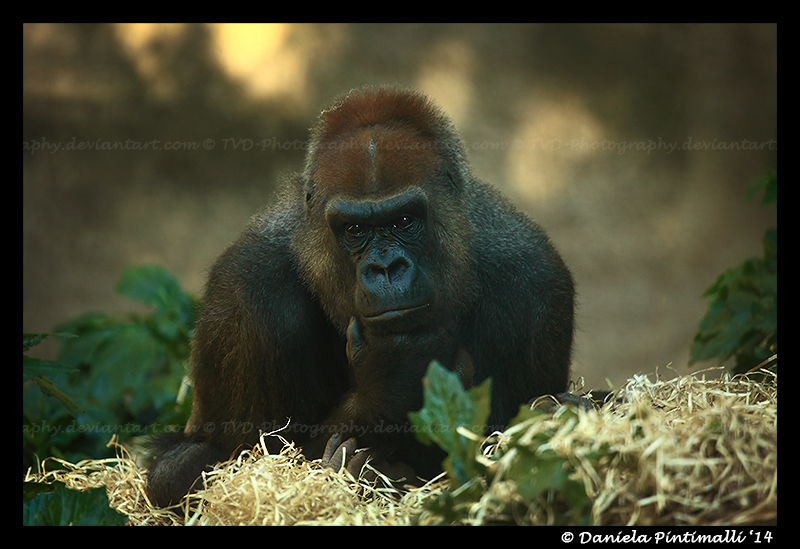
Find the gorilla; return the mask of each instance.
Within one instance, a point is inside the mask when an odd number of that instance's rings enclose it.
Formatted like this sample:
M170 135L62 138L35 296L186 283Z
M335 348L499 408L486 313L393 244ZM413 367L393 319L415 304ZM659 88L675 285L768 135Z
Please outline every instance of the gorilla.
M258 442L259 433L284 428L280 434L303 448L306 457L330 459L340 446L349 454L354 446L367 447L376 464L400 463L419 477L430 478L441 470L442 451L417 443L407 415L423 406L422 378L433 359L459 374L465 388L492 377L492 405L488 429L502 429L524 403L538 396L567 390L573 334L574 288L570 273L543 230L470 173L462 146L449 119L421 93L392 88L368 88L349 92L322 112L312 134L303 171L290 177L279 201L265 213L255 216L240 238L227 249L211 268L192 346L193 411L184 433L157 441L147 484L151 501L160 507L178 503L192 489L203 471Z

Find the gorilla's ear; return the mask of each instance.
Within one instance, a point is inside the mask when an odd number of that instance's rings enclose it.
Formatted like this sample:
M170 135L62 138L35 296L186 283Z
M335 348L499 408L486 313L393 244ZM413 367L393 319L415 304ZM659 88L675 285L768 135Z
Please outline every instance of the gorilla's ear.
M306 205L310 208L312 206L312 202L314 195L314 186L309 177L303 177L303 193L304 191Z

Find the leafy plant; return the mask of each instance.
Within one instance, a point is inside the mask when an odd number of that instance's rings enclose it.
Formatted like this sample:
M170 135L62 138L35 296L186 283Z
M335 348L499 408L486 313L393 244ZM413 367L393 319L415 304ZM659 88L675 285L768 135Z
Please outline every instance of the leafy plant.
M71 368L58 361L48 361L27 356L24 353L50 336L63 337L75 337L71 334L23 333L23 383L30 381L45 395L55 397L64 405L68 412L74 415L83 410L77 403L53 384L45 375L57 375L73 373L79 371L75 368Z
M106 444L114 433L123 439L145 434L152 422L159 420L163 423L185 423L191 402L176 407L175 399L184 376L197 305L196 301L180 288L176 280L160 266L146 265L126 269L117 288L118 292L151 308L149 314L132 314L120 319L97 313L86 314L57 327L58 333L74 336L64 340L56 361L39 361L23 355L23 381L30 380L45 393L35 390L31 383L23 385L23 469L35 463L35 455L60 457L73 462L87 457L98 458L109 456ZM46 334L27 334L23 336L23 351L42 340ZM66 410L61 403L74 402ZM69 393L72 401L65 401L65 393ZM61 402L44 395L55 395Z
M52 484L32 483L23 482L23 526L34 525L57 526L90 526L97 525L120 526L125 524L125 517L109 507L109 503L105 488L97 488L84 491L68 490L62 482L56 482Z
M425 522L443 524L472 521L474 507L486 498L492 500L491 510L486 521L514 523L544 501L556 502L559 515L555 522L565 524L587 524L591 502L582 483L572 478L574 470L568 459L559 455L548 446L549 439L564 425L575 425L575 412L565 408L553 424L532 436L530 428L534 423L553 419L552 415L530 410L524 405L505 431L505 441L498 446L498 453L490 458L481 454L482 435L490 409L490 380L465 392L457 375L444 369L439 363L433 361L424 380L425 404L420 412L409 414L418 438L427 443L434 441L449 454L443 465L451 484L449 489L426 501L428 515ZM499 502L490 490L496 480L511 488L512 497Z
M426 375L423 380L424 394L424 407L418 412L411 412L409 416L418 440L428 445L434 442L449 453L444 463L444 468L455 487L466 483L474 477L484 472L485 468L476 462L475 458L480 446L480 435L484 432L490 409L491 380L489 379L465 393L458 375L445 369L440 363L434 360L429 367ZM474 436L464 436L468 433L478 434Z
M534 502L541 502L543 497L557 503L561 516L555 519L558 524L586 524L591 501L582 482L574 479L574 468L567 458L556 453L549 445L550 440L559 429L574 427L577 423L577 411L571 408L563 408L554 416L523 406L518 414L511 422L506 432L509 438L495 457L498 464L508 460L509 465L504 464L496 469L505 469L504 478L512 480L516 484L518 495L522 500L514 503L527 509ZM533 428L538 422L539 426L547 426L543 429ZM595 461L599 461L601 454L593 456Z
M777 352L777 229L771 229L766 232L762 241L764 250L762 258L750 258L740 265L722 273L703 295L709 300L709 307L701 322L690 351L690 363L713 359L723 362L735 357L734 373L744 373L762 364ZM748 197L760 191L764 192L763 205L777 203L777 174L773 172L758 179L751 187Z

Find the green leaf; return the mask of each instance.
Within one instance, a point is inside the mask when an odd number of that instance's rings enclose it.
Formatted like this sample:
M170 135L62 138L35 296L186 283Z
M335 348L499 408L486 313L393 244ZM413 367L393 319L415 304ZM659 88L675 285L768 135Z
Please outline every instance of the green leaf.
M70 413L74 415L84 411L73 399L60 390L44 376L36 376L32 378L32 382L41 390L43 394L54 397L61 401Z
M430 364L427 373L423 380L424 394L424 407L418 412L411 412L409 416L418 439L425 444L436 443L449 454L442 465L453 483L462 485L483 472L485 468L474 460L481 442L458 433L461 427L482 438L490 410L491 383L489 379L465 392L458 375L445 369L442 365L435 361Z
M63 339L72 338L76 337L74 334L66 332L62 332L58 333L23 333L23 353L35 346L39 344L45 339L50 336Z
M181 343L190 338L195 316L196 304L195 300L181 288L176 279L160 266L152 265L146 265L127 268L117 288L119 293L137 301L156 308L153 314L149 320L149 324L156 334L171 342Z
M100 525L121 526L125 524L127 518L110 508L105 488L98 488L85 491L76 491L67 489L62 483L56 481L54 490L47 492L42 492L27 500L23 499L23 525L83 526Z
M73 373L79 371L77 368L68 366L59 361L43 360L23 355L23 382L31 379L36 376L53 375L57 375Z
M23 355L23 382L32 381L40 390L43 394L54 397L61 401L70 413L74 415L83 410L75 401L59 389L45 376L50 375L60 375L78 372L77 368L68 366L59 361L44 360ZM51 334L47 333L23 333L23 353L42 342L46 337L53 336L64 339L76 337L72 334L68 333Z

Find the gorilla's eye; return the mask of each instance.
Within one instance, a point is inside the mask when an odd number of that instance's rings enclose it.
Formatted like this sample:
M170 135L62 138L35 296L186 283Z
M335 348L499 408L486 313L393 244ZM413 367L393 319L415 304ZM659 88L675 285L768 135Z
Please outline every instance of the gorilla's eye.
M416 239L421 236L424 224L421 218L410 214L408 215L403 215L395 220L392 224L392 230L398 237L406 239Z
M355 223L346 226L344 230L347 237L352 238L358 238L362 237L367 234L367 229L364 225Z
M371 233L370 227L366 225L357 223L351 223L344 226L342 233L342 241L346 248L352 252L361 249L367 242Z
M406 229L412 226L415 220L412 216L408 215L404 215L395 222L394 226L399 229Z

